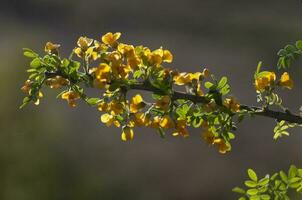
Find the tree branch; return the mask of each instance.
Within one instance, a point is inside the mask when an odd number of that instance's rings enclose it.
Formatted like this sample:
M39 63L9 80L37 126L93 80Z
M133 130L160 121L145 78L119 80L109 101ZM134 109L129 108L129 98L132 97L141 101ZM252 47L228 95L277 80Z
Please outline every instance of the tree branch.
M275 119L278 121L284 120L290 123L302 124L302 117L295 115L291 113L287 112L276 111L268 109L268 108L264 109L260 107L244 105L243 104L239 107L243 110L250 111L255 115L267 117ZM195 103L207 104L209 101L208 99L202 96L200 96L189 94L182 92L174 91L172 94L172 99L182 99L189 100ZM131 89L142 90L160 93L164 93L159 89L145 84L134 84L130 86Z
M282 121L282 120L286 121L290 123L302 124L302 117L299 116L288 112L276 111L265 108L266 109L259 107L246 105L242 104L243 105L240 105L241 110L244 110L252 112L255 115L267 117L275 119L278 121ZM207 98L202 96L199 96L178 91L173 91L172 94L172 99L176 100L179 99L189 100L196 104L198 103L205 104L209 103L211 101ZM145 83L137 83L129 85L129 88L135 90L142 90L146 91L153 92L165 95L166 93L160 89L153 86L147 82ZM68 79L68 77L64 76L65 75L59 72L46 72L45 74L46 78L49 78L57 76L61 76Z

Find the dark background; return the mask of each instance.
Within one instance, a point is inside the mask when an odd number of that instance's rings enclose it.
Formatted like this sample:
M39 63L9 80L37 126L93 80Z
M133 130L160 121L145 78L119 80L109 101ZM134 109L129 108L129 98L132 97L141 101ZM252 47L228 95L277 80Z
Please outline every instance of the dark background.
M241 184L246 177L246 169L250 167L255 169L261 176L282 169L286 169L293 163L302 168L301 147L301 129L291 130L291 136L277 141L272 141L274 120L261 117L244 121L236 133L237 138L233 142L233 151L226 155L220 155L215 148L209 148L200 138L200 130L190 130L192 136L188 139L168 137L162 140L153 130L145 129L135 130L135 140L129 143L120 142L120 130L106 127L99 122L100 112L82 103L75 109L70 109L63 100L55 99L55 92L47 90L39 108L31 105L22 110L17 110L24 96L19 89L26 79L26 68L28 61L22 54L22 47L28 47L42 53L46 41L60 42L64 56L69 54L79 36L84 35L98 39L103 33L119 31L123 33L121 40L126 43L141 44L154 48L162 46L172 51L175 57L173 67L186 71L200 71L201 66L206 66L217 76L228 75L233 93L243 103L256 105L256 96L252 83L253 73L259 60L264 62L267 70L275 70L277 59L276 52L285 45L302 38L302 3L297 0L233 0L229 1L215 0L154 0L150 1L138 0L106 0L77 1L65 0L10 0L2 0L0 10L0 92L0 200L77 200L122 199L167 200L236 199L237 195L230 192L233 187ZM285 104L296 112L301 104L301 62L297 62L290 70L296 86L292 91L282 91Z

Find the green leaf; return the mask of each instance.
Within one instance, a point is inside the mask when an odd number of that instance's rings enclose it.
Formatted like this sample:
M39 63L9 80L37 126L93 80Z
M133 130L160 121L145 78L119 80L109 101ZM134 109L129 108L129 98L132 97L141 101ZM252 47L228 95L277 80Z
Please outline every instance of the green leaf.
M260 196L256 195L252 196L251 195L250 200L260 200Z
M297 172L297 173L301 178L302 176L302 169L298 169Z
M90 98L85 101L90 105L94 105L98 104L101 100L98 98Z
M159 133L161 138L165 138L165 134L164 130L160 127L156 130L158 130L158 134Z
M235 139L235 135L233 133L229 132L228 131L228 135L229 139Z
M291 165L288 172L288 178L290 179L294 178L297 174L297 169L295 165Z
M35 58L31 61L30 65L31 67L36 68L40 67L41 66L41 62L39 58Z
M221 78L218 84L217 89L222 89L227 83L227 76L226 78L225 76Z
M269 195L265 194L264 194L260 196L261 200L270 200L271 198Z
M23 100L22 105L18 108L21 109L27 105L31 100L29 97L25 97Z
M69 66L70 62L69 60L65 58L65 59L62 60L62 64L61 67L66 68Z
M287 183L288 181L287 175L283 172L285 171L280 171L279 174L283 182Z
M237 193L244 194L245 194L245 190L239 187L236 187L232 189L232 191Z
M227 83L220 91L221 94L224 95L228 94L230 91L230 87Z
M207 81L207 83L206 81L204 85L206 89L213 89L214 88L214 84L210 82Z
M252 187L252 188L257 186L257 182L248 180L243 183L248 187Z
M257 182L258 178L257 179L257 175L253 169L248 169L247 171L248 175L250 178L252 180L256 182Z
M295 43L296 47L300 50L302 50L302 40L300 40Z
M258 183L260 186L264 186L268 184L270 180L268 176L264 178L262 178L261 181L260 179Z
M247 189L247 194L252 196L258 194L258 190L256 189L249 189L248 191Z
M23 48L23 52L24 56L31 58L39 57L38 56L38 54L33 51L32 50L27 48Z
M259 61L257 66L256 71L254 75L255 80L260 72L262 65L262 61Z
M289 53L292 53L296 51L297 50L295 46L291 45L286 45L284 49Z
M139 78L143 75L143 71L141 70L136 70L133 74L133 78L138 79Z

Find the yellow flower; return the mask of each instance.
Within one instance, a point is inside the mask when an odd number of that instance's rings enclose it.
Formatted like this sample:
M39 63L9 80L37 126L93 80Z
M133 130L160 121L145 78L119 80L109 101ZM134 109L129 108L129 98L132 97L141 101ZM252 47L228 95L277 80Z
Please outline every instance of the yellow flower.
M256 78L255 81L255 87L258 92L262 92L273 85L276 79L276 76L274 72L269 72L265 73L265 74L261 76Z
M95 49L95 47L89 47L85 53L86 53L87 58L92 58L93 60L97 60L99 58L99 54L98 53Z
M148 116L141 112L138 112L134 114L134 124L140 127L141 126L146 126L150 125L150 120Z
M80 37L77 42L77 44L82 50L86 51L88 48L89 47L92 45L93 41L94 40L86 37Z
M138 68L138 67L141 63L142 62L140 58L136 55L135 54L131 56L128 56L127 59L127 63L131 68L132 69L134 70Z
M135 49L133 45L123 44L125 43L119 43L117 48L119 52L123 54L124 55L129 56L129 54L132 54L133 55L135 51Z
M162 63L163 52L162 48L155 50L151 53L150 53L148 57L149 57L149 62L152 64L158 65Z
M150 125L151 125L152 128L159 128L159 124L161 120L162 119L158 116L155 116L153 119L153 120Z
M102 42L113 47L116 47L117 43L117 40L120 38L121 34L120 32L115 33L113 34L112 32L108 32L108 33L102 36Z
M123 129L123 131L121 135L121 139L124 141L132 140L134 136L133 128L129 127L130 126L125 126Z
M125 104L124 102L120 102L116 100L114 100L110 102L109 105L110 110L112 115L116 115L121 114L123 113L125 108Z
M215 139L215 134L214 136L213 132L208 129L207 129L203 132L202 137L209 145L212 145L213 144Z
M63 93L61 96L61 98L67 100L67 101L69 105L69 106L74 107L76 106L76 102L75 101L80 98L80 96L77 92L71 91L70 91Z
M96 40L94 42L94 48L96 52L100 52L105 51L105 53L108 49L108 46Z
M118 64L117 63L119 64L123 61L121 60L122 58L121 54L117 51L114 51L110 53L106 56L106 59L114 64Z
M55 44L51 42L47 42L45 46L45 49L44 49L46 53L58 55L58 50L60 46L59 44Z
M161 119L159 123L159 126L166 129L173 128L174 126L173 121L169 115L164 115Z
M66 79L60 76L55 76L57 77L47 79L45 82L45 84L49 86L49 87L53 89L57 89L67 85L69 85L70 82Z
M164 50L163 53L163 57L162 58L163 62L171 63L173 61L173 57L172 53L168 50Z
M93 57L95 59L97 58L97 54L96 52L94 53L93 47L89 48L92 45L93 41L94 40L86 37L80 37L77 42L78 47L74 49L74 53L79 57L83 59L86 54L89 57Z
M230 151L230 148L223 139L219 138L214 140L214 144L217 145L219 153L224 154L228 151Z
M144 55L147 57L150 64L155 65L159 65L163 62L171 63L173 60L173 56L169 50L163 50L162 47L160 48L155 50L151 52L150 49L146 48L144 48Z
M98 104L98 110L100 111L107 112L109 110L109 106L108 103L107 103L103 101L102 102Z
M175 75L174 75L173 79L175 84L178 85L184 85L190 83L191 83L192 79L190 78L192 77L191 74L184 72L183 73L179 73Z
M186 120L180 120L176 121L176 127L175 125L176 130L173 134L173 136L177 136L180 135L184 137L188 137L189 135L189 133L187 129L186 128Z
M102 115L101 118L101 122L107 125L108 127L112 125L113 123L116 127L120 127L120 123L116 120L115 120L114 116L107 113L106 113Z
M101 63L99 66L99 67L93 69L94 75L95 73L94 86L101 89L102 89L106 87L108 80L109 82L111 68L110 67L109 65L105 63Z
M189 73L190 80L192 83L192 79L193 80L199 81L199 80L202 75L202 73L201 72L197 72L195 73Z
M34 103L35 105L39 105L40 101L40 100L43 96L43 94L40 90L38 93L37 99Z
M282 75L280 80L279 83L280 86L285 87L289 89L292 89L294 85L293 80L292 80L287 72L284 72Z
M128 65L123 64L119 65L113 65L112 68L112 73L114 77L121 79L125 79L130 75L128 74L132 71L130 66Z
M138 94L136 95L132 98L132 100L130 104L130 112L134 113L139 112L137 111L141 109L146 105L143 101L143 99L141 95Z
M231 110L233 112L239 112L240 110L240 105L238 101L233 97L229 98L228 98L224 100L224 106Z
M168 110L170 106L171 100L170 96L166 95L164 96L159 100L157 101L155 105L157 106L155 107L162 109L163 111L167 111Z

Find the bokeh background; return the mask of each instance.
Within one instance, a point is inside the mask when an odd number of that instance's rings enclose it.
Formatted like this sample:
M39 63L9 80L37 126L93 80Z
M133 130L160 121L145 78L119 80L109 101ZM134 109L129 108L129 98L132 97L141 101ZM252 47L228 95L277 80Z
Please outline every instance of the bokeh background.
M256 96L252 83L252 75L259 60L264 61L267 70L275 70L277 59L276 52L286 44L302 38L302 3L298 0L234 0L230 1L216 0L154 0L150 1L138 0L82 0L78 1L64 0L1 0L0 13L0 92L0 199L7 200L89 200L110 199L167 200L236 199L237 195L230 192L233 187L241 184L246 177L246 169L252 167L262 176L280 169L286 169L293 163L302 168L301 146L302 142L302 129L291 130L291 136L274 142L272 128L276 125L273 120L260 117L244 121L236 132L237 138L233 142L233 151L226 155L220 155L216 149L208 147L200 138L200 130L190 130L192 136L188 139L174 138L169 136L162 140L153 130L139 129L135 131L135 140L129 143L120 142L120 130L106 127L99 122L100 112L82 103L75 109L70 109L64 100L55 99L55 91L46 90L40 107L31 105L22 110L18 109L23 97L20 88L26 79L25 71L29 60L22 56L22 47L28 47L42 53L45 42L50 41L61 43L63 55L67 55L74 46L78 37L84 35L98 39L103 33L119 31L123 33L122 41L135 44L141 44L154 48L162 46L172 51L175 57L173 67L186 71L197 71L206 66L218 76L227 75L230 79L233 94L243 103L256 105ZM297 111L301 102L302 74L301 63L297 62L289 71L294 77L296 88L291 91L283 91L282 95L286 106Z

